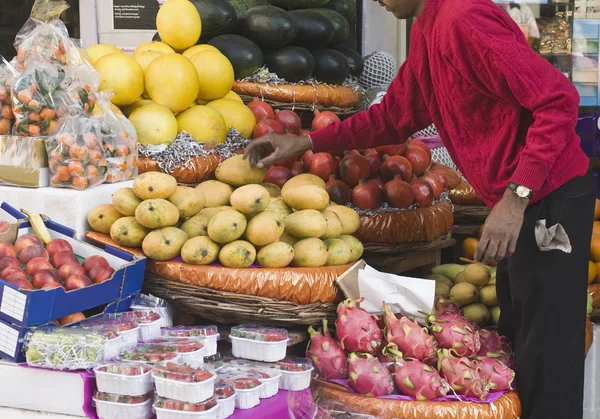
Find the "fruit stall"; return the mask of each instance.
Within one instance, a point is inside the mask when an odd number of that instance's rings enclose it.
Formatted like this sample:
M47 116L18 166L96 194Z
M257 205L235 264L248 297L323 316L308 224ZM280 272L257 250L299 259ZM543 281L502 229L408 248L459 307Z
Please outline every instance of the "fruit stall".
M309 151L264 168L252 167L242 154L250 141L272 133L288 136L290 142L375 105L398 68L385 52L362 57L348 40L357 14L354 0L168 0L156 9L154 41L140 43L128 54L112 43L86 45L70 37L60 17L68 5L64 0L36 0L30 18L16 36L14 56L0 59L0 375L0 385L0 416L75 418L255 418L259 417L512 419L521 416L511 343L496 331L500 312L496 292L496 267L471 262L477 237L462 241L463 259L450 257L456 221L482 224L488 212L442 150L439 137L417 134L394 145L337 154ZM589 313L595 320L599 309L600 243L591 242ZM595 369L600 349L592 343L592 324L588 318L589 369Z

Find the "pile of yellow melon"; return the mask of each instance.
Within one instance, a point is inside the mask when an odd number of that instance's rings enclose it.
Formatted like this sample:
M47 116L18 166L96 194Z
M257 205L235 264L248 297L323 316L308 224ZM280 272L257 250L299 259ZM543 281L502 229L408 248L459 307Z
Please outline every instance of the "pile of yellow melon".
M158 32L163 42L151 42L140 45L130 57L116 47L109 45L96 45L88 48L88 53L96 69L102 76L101 90L112 92L112 102L120 107L136 128L140 143L144 145L171 144L178 134L185 130L208 149L212 149L224 141L230 128L234 128L247 139L252 136L256 121L252 113L244 104L240 97L231 90L234 82L234 70L228 59L211 45L195 45L200 37L202 24L196 7L187 0L180 0L164 3L156 18Z

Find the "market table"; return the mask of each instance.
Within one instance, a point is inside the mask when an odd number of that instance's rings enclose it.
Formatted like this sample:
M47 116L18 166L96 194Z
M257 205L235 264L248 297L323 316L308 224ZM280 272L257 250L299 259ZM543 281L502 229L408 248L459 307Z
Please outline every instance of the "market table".
M0 202L6 202L18 210L22 208L45 215L57 222L75 230L77 239L83 240L85 233L88 228L87 219L88 212L97 205L111 203L111 196L117 189L133 186L133 181L113 184L105 184L83 191L77 191L69 189L51 188L52 187L34 189L4 186L0 186Z

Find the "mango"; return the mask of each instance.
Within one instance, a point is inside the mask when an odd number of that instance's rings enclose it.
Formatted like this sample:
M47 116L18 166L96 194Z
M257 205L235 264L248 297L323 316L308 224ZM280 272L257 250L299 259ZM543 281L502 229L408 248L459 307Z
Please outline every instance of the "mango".
M264 268L284 268L290 265L294 256L294 247L287 243L279 241L277 241L263 247L258 251L257 258L257 263Z
M179 256L182 248L188 239L187 234L183 231L175 227L165 227L150 232L143 240L142 249L148 258L158 261L167 261L175 258Z
M253 264L256 258L256 248L250 243L245 241L239 240L227 244L222 248L219 254L219 260L223 266L230 268L235 268L239 269L243 268L247 268Z
M289 215L284 219L286 231L296 237L301 239L308 238L317 238L322 236L327 231L327 223L325 217L319 211L313 210L302 210Z
M210 208L214 207L227 206L230 202L230 197L234 189L229 185L216 180L207 180L196 186L196 190L202 192L205 197L205 206Z
M326 233L321 236L322 239L336 238L343 234L343 227L340 219L338 215L334 212L327 209L321 212L325 218L327 225Z
M208 236L217 243L223 243L221 244L232 242L240 238L244 233L247 226L247 222L243 214L235 210L231 209L222 211L215 215L210 221L208 225Z
M112 240L119 245L127 247L137 248L141 247L144 239L150 231L150 230L145 227L136 221L135 217L130 216L121 218L114 222L111 228L110 233Z
M277 214L282 218L284 218L288 215L292 214L293 210L285 204L282 198L271 198L270 204L265 211L273 212Z
M263 186L269 193L271 197L276 198L280 196L281 196L281 190L277 185L270 183L262 183L261 186Z
M284 232L285 226L283 220L274 213L270 212L262 212L253 217L248 223L245 234L246 234L246 239L255 246L265 246L278 240Z
M317 186L325 190L326 190L326 184L322 179L317 176L310 174L301 174L292 178L286 182L283 186L281 190L281 194L284 199L289 191L292 191L300 186L311 185Z
M173 176L158 172L146 172L136 177L134 181L133 188L136 195L142 200L153 199L167 199L174 194L177 188L177 181Z
M165 199L149 199L144 201L136 208L135 217L140 224L148 228L153 229L168 227L176 225L179 220L179 211L175 205Z
M362 243L358 239L353 236L349 235L342 235L338 237L338 238L344 241L350 248L351 252L351 256L348 263L352 263L358 261L362 256L364 252L364 248Z
M329 202L329 195L326 190L318 186L312 185L303 185L288 191L284 197L284 201L287 205L296 210L302 210L311 209L319 211L326 209Z
M321 267L326 265L328 258L328 254L326 246L324 242L317 238L309 238L298 241L293 247L294 251L294 257L292 263L293 266L298 267Z
M352 209L348 207L339 205L331 205L327 209L336 213L340 219L342 226L342 234L347 235L351 235L359 229L360 225L360 217L358 213Z
M134 216L136 208L142 201L134 192L133 188L121 188L115 192L112 196L112 202L116 209L122 214L126 216Z
M259 184L263 182L266 174L266 170L261 168L251 167L249 160L244 159L243 155L236 155L222 162L217 168L215 172L215 175L218 180L227 184L238 187L249 184Z
M181 250L181 256L186 263L197 265L208 265L217 260L220 250L219 245L206 236L198 236L190 239L184 244Z
M212 207L204 208L204 209L200 211L198 215L202 215L208 217L209 221L211 219L217 214L225 210L229 210L233 209L232 207L228 206L221 206L217 207Z
M186 220L181 224L179 228L183 230L187 234L189 238L200 236L208 236L208 224L211 219L207 216L202 214L198 214Z
M94 231L105 234L109 234L112 226L117 220L124 216L111 204L102 204L92 209L88 214L87 219L88 223Z
M174 194L168 199L179 211L180 218L186 219L199 213L204 208L206 199L203 192L190 187L178 186Z
M238 211L244 214L255 214L265 210L269 206L271 198L268 191L263 186L255 184L248 184L250 185L245 185L238 188L233 192L230 198L231 206Z
M323 240L327 248L328 256L326 266L338 266L348 264L350 260L351 256L351 250L348 244L344 240L334 238Z

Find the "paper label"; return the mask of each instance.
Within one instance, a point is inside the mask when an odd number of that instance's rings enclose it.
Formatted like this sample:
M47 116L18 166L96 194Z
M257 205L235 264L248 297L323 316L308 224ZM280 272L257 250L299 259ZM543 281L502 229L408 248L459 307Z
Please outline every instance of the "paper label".
M16 356L19 334L19 332L4 324L0 322L0 351L14 358Z
M2 300L0 304L0 312L4 313L12 318L21 322L23 321L27 297L23 294L9 287L5 286L3 289Z

